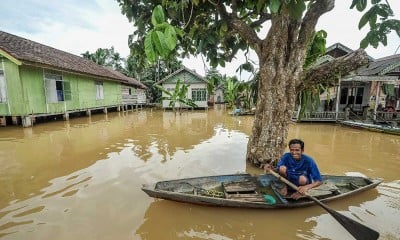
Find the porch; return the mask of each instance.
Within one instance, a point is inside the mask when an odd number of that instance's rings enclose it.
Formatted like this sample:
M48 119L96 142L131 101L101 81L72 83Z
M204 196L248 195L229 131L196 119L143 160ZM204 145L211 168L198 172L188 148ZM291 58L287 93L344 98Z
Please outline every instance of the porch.
M297 112L293 113L292 120L298 122L335 122L350 121L375 124L382 125L396 126L400 126L400 111L389 112L387 111L376 111L376 113L372 110L364 109L364 111L353 111L348 108L346 108L344 112L323 111L313 112L305 112L303 116L299 117Z
M299 117L297 112L293 113L292 119L293 121L302 122L337 122L345 119L345 113L343 112L322 111L317 111L319 112L305 112L303 117Z

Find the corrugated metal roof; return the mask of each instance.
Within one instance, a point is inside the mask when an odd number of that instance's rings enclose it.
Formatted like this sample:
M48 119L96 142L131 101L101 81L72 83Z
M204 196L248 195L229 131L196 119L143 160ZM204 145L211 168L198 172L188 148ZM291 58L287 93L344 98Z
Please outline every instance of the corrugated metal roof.
M400 76L400 54L396 54L398 55L393 55L377 59L376 60L365 65L356 70L355 75L361 76L382 75Z

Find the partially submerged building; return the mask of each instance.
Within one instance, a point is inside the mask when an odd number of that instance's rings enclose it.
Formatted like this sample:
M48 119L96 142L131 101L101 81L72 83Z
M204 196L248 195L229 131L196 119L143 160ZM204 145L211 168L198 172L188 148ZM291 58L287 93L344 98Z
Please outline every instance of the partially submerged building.
M386 111L388 107L392 107L394 112L400 112L400 92L399 88L400 82L400 54L377 59L370 58L368 63L347 75L340 78L338 85L329 89L329 92L325 92L320 95L321 104L313 111L307 108L303 116L299 116L298 111L292 118L297 121L329 121L336 122L351 119L369 121L391 123L395 124L400 121L400 114L395 114ZM337 43L327 48L327 54L318 59L317 64L322 64L327 63L336 58L341 57L353 51L349 48L339 43Z
M208 108L208 99L209 99L207 91L207 86L208 82L205 78L193 71L185 67L183 67L167 76L163 79L158 82L163 88L172 93L175 89L176 85L179 79L181 84L184 84L188 86L187 98L192 100L196 104L198 108ZM162 101L162 108L170 108L170 101L166 99ZM166 97L165 93L163 93L163 96ZM182 107L188 107L186 106L179 106ZM179 102L175 104L180 104Z
M30 40L0 31L0 124L4 126L8 124L21 124L26 127L31 126L36 118L51 116L60 114L67 120L70 114L82 112L89 115L95 110L106 112L110 108L123 109L130 105L143 104L147 101L142 97L146 86L136 80L107 67L101 66L89 60Z

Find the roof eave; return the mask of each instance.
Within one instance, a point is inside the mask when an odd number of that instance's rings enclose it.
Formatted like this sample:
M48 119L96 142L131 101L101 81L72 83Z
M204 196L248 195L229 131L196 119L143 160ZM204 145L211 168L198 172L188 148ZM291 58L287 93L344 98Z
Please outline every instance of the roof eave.
M65 72L73 74L80 75L97 78L104 80L113 81L124 83L125 83L129 82L126 80L115 78L111 78L113 77L99 75L82 72L75 71L68 69L61 68L54 66L40 63L27 61L24 61L19 65L23 65L36 67L48 69L58 71Z
M22 62L16 58L4 51L5 50L0 49L0 55L4 56L6 58L17 65L22 65Z

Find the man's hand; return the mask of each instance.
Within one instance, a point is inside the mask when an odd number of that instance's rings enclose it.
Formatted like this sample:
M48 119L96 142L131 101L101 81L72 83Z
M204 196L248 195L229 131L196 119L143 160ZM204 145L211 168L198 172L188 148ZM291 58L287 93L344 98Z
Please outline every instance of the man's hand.
M304 185L306 186L299 186L298 188L298 192L303 195L306 194L309 189L308 185Z

